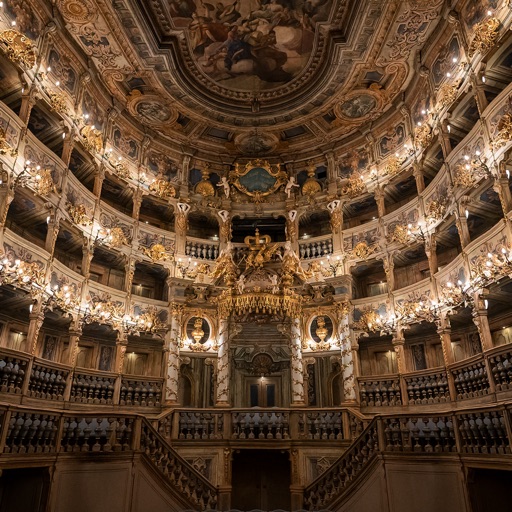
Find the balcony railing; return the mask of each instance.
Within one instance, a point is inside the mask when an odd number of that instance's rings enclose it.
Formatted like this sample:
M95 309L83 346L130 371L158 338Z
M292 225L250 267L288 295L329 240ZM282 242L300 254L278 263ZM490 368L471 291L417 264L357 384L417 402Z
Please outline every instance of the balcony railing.
M419 406L435 404L439 405L461 401L472 400L487 403L495 402L497 393L503 394L512 388L512 350L510 346L504 345L451 365L448 369L442 368L437 368L399 375L395 374L375 376L366 376L358 378L359 394L361 407L370 409L409 405Z

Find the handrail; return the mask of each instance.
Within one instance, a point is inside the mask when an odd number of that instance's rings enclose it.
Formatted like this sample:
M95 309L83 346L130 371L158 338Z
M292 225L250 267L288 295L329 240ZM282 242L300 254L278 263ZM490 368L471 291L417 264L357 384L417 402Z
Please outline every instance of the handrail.
M41 455L47 456L52 454L80 452L112 453L123 451L141 452L148 458L168 484L179 494L186 504L197 510L215 509L217 500L217 489L173 449L166 440L156 431L145 417L138 415L103 413L43 411L17 406L0 406L0 457L20 454Z
M427 414L413 413L405 413L377 416L352 443L350 447L324 473L319 476L304 489L304 509L309 510L330 509L341 501L348 490L371 465L378 455L384 455L388 453L422 453L422 455L446 453L475 456L481 454L510 455L512 450L512 432L509 427L512 416L512 404L449 411L441 413L436 412Z

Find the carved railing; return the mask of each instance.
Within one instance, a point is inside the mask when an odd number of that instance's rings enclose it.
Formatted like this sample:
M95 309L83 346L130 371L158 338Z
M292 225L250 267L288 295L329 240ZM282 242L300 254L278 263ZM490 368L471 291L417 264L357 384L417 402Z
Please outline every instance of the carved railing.
M344 439L343 426L343 415L342 411L316 411L312 412L304 412L299 419L299 437L307 439L338 440Z
M241 440L250 439L268 439L285 440L290 438L290 433L289 412L273 412L275 411L261 412L252 410L232 412L232 439L237 439Z
M402 397L399 376L389 376L388 378L380 379L376 378L376 379L367 378L359 380L359 385L361 405L363 407L397 406L402 404Z
M189 409L177 409L156 419L153 426L164 436L173 442L200 440L218 440L254 443L263 440L287 441L298 439L316 441L347 441L356 437L362 432L369 421L357 411L343 407L328 409L298 408L288 409L259 409L227 410L223 412L216 409L207 410Z
M488 355L489 366L495 386L496 392L512 390L512 347L500 347L499 353Z
M404 375L404 379L407 392L408 403L412 405L421 405L439 403L445 403L450 401L450 395L447 374L445 370L431 370L418 374L414 374Z
M161 476L186 505L196 510L216 509L217 489L179 455L160 434L155 431L147 419L140 416L112 414L97 414L35 411L31 409L23 409L16 406L0 407L0 453L12 456L20 454L46 457L63 453L86 452L100 452L104 454L130 451L144 453L156 468Z
M425 457L430 455L434 457L441 453L457 454L458 460L464 461L466 455L473 463L475 455L484 454L506 455L511 453L512 433L509 426L512 419L512 405L463 411L450 411L439 414L408 414L388 415L375 418L332 466L304 489L304 506L305 510L337 509L350 486L369 468L379 455L402 453L420 453Z
M0 348L0 392L16 396L18 402L25 397L32 399L39 399L47 401L100 406L104 405L108 406L117 405L128 407L151 408L162 408L163 379L154 377L144 376L121 375L92 369L76 368L47 360L37 358L10 349Z
M485 363L482 359L470 363L466 363L460 366L450 369L453 376L454 384L458 400L480 397L487 395L490 391L490 385Z
M377 420L373 420L370 424L343 455L325 472L307 487L304 492L304 508L307 510L319 510L325 508L340 496L367 466L377 454L379 449L378 440Z
M325 257L333 253L333 244L331 235L325 235L327 236L319 237L314 239L304 240L299 240L299 253L301 259L309 259Z
M162 399L162 381L158 379L144 378L132 378L124 375L121 380L121 386L119 404L124 405L143 407L160 407Z
M193 239L187 238L185 249L185 254L193 259L197 259L214 260L218 257L219 253L219 247L218 243L212 242L208 242L204 240L200 239Z

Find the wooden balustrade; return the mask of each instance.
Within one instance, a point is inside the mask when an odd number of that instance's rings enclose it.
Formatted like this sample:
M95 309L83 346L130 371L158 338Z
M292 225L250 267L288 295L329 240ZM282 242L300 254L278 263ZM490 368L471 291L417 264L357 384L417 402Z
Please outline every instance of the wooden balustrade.
M0 453L11 455L25 454L30 455L56 456L60 453L87 452L106 453L131 451L145 453L161 475L181 497L184 502L197 510L216 509L217 491L215 487L181 457L153 427L145 417L130 415L56 412L36 411L15 406L0 407Z
M418 373L403 375L406 388L408 401L409 405L421 405L439 403L445 403L450 401L449 387L446 370L429 370Z
M0 348L0 392L15 395L22 395L21 398L39 399L47 401L94 405L118 405L131 407L160 408L162 404L163 379L154 377L122 375L96 370L72 367L51 361L33 357L13 350Z
M185 254L193 259L202 259L214 261L218 257L219 253L219 246L218 242L209 242L202 239L193 239L187 238L185 249Z
M332 235L327 235L329 236L319 237L314 239L306 240L299 240L299 251L301 259L309 259L325 257L333 253L333 248Z
M365 378L359 380L360 398L362 408L363 407L397 406L402 404L402 394L400 386L400 381L398 376L390 376L386 378Z
M512 418L512 405L468 410L454 410L438 414L422 414L418 413L390 415L376 417L355 440L346 452L304 490L304 506L305 510L336 509L336 504L341 501L345 493L361 474L369 468L378 455L402 453L420 453L424 456L436 456L440 453L457 455L457 461L463 460L466 455L474 464L475 456L493 454L502 455L511 453L512 433L509 428Z
M465 362L460 366L451 368L458 400L480 397L487 395L490 391L490 385L484 360L481 356L477 356L479 359L473 362Z

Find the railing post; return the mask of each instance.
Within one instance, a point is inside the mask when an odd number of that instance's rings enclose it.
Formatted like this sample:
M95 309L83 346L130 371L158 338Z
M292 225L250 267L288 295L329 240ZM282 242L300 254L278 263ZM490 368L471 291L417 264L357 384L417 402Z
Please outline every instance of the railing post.
M299 415L302 414L302 411L295 411L291 410L289 413L289 432L291 439L298 439L299 437Z
M381 417L377 417L376 420L377 431L378 437L378 448L380 452L384 452L386 449L386 439L384 425L383 421Z
M504 409L504 414L505 424L507 435L509 448L512 449L512 420L510 407L505 406Z
M122 375L118 373L115 382L113 395L112 400L114 405L119 405L120 401L120 395L122 379Z
M399 376L399 380L400 390L401 394L402 406L407 405L408 405L409 401L409 398L407 388L407 384L403 375L401 373Z
M492 371L489 359L485 353L483 353L483 357L486 371L489 384L489 394L495 393L496 389L496 384L494 380L494 376L492 373Z
M224 440L228 440L232 438L233 429L232 426L232 413L227 411L225 412L224 413L224 421L223 438Z
M3 416L1 424L0 439L0 454L5 452L5 445L8 431L8 427L10 422L11 415L11 411L10 409L6 409Z
M451 402L456 402L457 400L457 394L455 386L454 379L453 375L449 366L446 366L446 370L448 386L449 393Z
M342 411L342 425L343 439L346 440L352 440L351 430L350 425L350 418L349 411L345 409L345 410Z
M67 378L64 392L63 397L64 402L69 402L73 384L74 374L74 368L72 368L69 373Z
M304 487L300 485L296 485L292 484L290 487L291 501L291 512L303 510L304 494Z
M57 432L55 438L55 451L57 452L61 452L63 434L64 426L64 413L59 414L59 423Z
M133 429L131 447L132 451L138 451L142 450L141 442L142 428L142 424L143 418L139 416L136 416L133 425Z
M32 376L32 371L34 360L34 356L31 356L27 364L26 371L21 389L21 393L23 397L26 397L28 394L31 376Z
M171 433L171 439L179 439L180 433L181 433L180 424L180 412L178 411L174 411L172 412Z
M462 445L459 427L458 419L455 413L452 414L452 419L454 435L457 452L459 454L461 454L462 450Z

